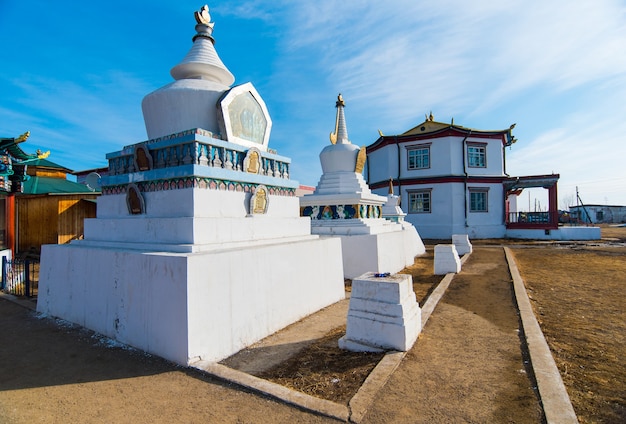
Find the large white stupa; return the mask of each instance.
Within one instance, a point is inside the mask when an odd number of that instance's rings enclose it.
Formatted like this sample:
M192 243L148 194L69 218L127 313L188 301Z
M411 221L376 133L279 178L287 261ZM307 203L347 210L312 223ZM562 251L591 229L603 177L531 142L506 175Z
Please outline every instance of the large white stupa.
M345 298L340 241L311 234L309 218L299 215L299 202L294 193L299 184L289 178L291 160L268 150L271 120L262 98L250 83L231 87L234 78L216 54L212 36L213 25L206 6L195 14L197 23L193 46L185 58L170 71L176 81L146 96L142 106L149 139L108 154L109 175L102 178L96 218L85 220L84 238L67 245L47 245L42 247L38 311L73 322L120 341L184 365L200 360L218 361L319 309Z
M416 256L425 253L425 247L415 228L409 223L383 218L383 207L390 199L372 193L364 179L362 173L366 158L365 146L360 148L349 141L344 109L345 103L340 93L336 103L337 112L335 126L335 132L331 134L331 144L325 147L320 154L320 159L323 173L313 194L303 196L300 200L301 214L311 218L312 233L327 236L336 236L342 240L342 251L344 274L345 278L355 278L367 272L395 273L412 264Z

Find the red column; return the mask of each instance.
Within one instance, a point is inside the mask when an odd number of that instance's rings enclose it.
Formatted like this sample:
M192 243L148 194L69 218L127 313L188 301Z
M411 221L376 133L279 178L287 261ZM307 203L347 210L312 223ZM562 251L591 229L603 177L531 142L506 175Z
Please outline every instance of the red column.
M554 185L548 188L549 194L549 203L550 223L552 224L552 228L558 229L558 224L559 218L558 207L557 184L555 181Z

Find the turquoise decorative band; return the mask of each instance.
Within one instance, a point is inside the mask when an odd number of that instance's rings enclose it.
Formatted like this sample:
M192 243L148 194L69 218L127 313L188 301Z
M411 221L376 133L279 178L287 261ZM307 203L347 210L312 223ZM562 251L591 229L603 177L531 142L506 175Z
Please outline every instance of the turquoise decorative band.
M153 192L182 189L193 188L251 193L255 190L258 184L199 177L185 177L179 178L142 182L137 182L136 185L141 192ZM294 188L270 186L266 186L270 195L275 195L292 197L296 195ZM123 194L127 192L128 183L119 185L102 187L102 195L108 195Z

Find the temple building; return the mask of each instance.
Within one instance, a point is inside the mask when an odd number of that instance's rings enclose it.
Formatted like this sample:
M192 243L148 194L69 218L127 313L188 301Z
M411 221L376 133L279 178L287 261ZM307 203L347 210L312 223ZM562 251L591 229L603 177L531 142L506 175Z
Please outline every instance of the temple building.
M557 188L559 174L513 177L507 174L505 150L517 141L512 133L515 123L506 129L489 131L469 128L451 123L436 122L431 112L424 122L399 135L382 135L372 144L367 147L367 180L374 193L386 194L391 181L407 214L405 220L413 224L424 239L449 239L454 234L468 234L470 238L505 238L587 239L596 237L595 231L580 229L558 229ZM541 187L548 190L549 208L547 212L519 212L517 206L517 198L525 188Z

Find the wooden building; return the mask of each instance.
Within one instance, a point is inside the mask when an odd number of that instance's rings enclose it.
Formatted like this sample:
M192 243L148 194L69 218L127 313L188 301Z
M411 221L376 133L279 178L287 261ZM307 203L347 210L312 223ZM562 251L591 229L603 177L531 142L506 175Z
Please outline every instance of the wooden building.
M85 218L94 218L96 214L96 199L100 193L92 191L85 185L67 180L67 174L73 172L46 159L36 158L22 162L26 165L28 178L23 184L23 192L16 197L17 235L17 251L21 252L33 250L39 252L42 244L63 244L82 237L84 227L83 222Z

